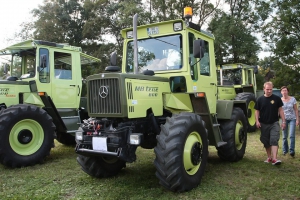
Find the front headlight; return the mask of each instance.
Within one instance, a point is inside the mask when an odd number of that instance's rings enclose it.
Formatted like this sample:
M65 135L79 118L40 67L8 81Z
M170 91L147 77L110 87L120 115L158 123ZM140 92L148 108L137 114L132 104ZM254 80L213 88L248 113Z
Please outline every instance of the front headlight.
M82 141L83 139L83 132L76 132L75 138L77 139L75 140Z
M141 143L142 138L142 134L140 133L131 133L130 136L130 144L133 145L140 145Z

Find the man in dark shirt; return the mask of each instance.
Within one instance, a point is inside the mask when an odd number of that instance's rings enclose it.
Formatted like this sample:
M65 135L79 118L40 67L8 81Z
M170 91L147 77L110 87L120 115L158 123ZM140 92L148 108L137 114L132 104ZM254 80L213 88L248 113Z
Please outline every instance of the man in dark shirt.
M278 143L280 136L280 130L278 114L279 114L282 120L281 128L284 129L285 127L285 119L283 109L282 110L283 103L280 97L272 94L273 86L272 82L266 82L264 85L264 95L258 98L255 107L256 111L255 112L256 124L257 128L261 128L261 133L260 140L264 145L268 158L264 162L268 163L272 163L274 165L280 165L281 161L277 159L278 147Z

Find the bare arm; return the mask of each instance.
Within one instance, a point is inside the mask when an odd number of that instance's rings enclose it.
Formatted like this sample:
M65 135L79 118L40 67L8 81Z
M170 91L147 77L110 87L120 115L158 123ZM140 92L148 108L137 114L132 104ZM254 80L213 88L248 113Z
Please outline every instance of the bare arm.
M281 126L283 130L284 130L286 126L286 122L283 109L281 106L278 110L280 116L282 120L282 122Z
M259 120L260 111L259 110L255 110L255 114L256 124L257 128L260 128L261 126Z
M296 126L300 125L299 124L299 114L297 104L298 103L294 104L294 109L296 117Z

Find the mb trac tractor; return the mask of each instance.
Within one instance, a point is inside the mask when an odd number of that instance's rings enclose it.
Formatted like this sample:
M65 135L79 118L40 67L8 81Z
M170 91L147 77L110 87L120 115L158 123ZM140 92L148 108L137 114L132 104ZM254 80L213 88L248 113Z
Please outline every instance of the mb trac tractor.
M0 83L0 162L5 165L11 167L19 167L32 165L42 162L49 153L54 144L55 137L60 143L68 145L75 144L75 133L78 129L81 119L88 118L87 113L84 109L86 102L81 96L82 88L82 83L81 68L100 60L82 53L81 47L76 47L68 45L36 40L31 40L16 44L0 50L0 56L10 60L10 64L5 64L3 68L6 77Z
M240 63L236 63L234 64L226 64L218 66L217 67L218 85L218 89L225 91L218 93L218 99L231 100L235 99L236 100L245 100L247 105L247 118L248 118L247 122L248 132L253 132L256 130L255 111L254 107L256 102L257 94L256 95L257 89L256 78L255 74L257 74L258 70L257 66L252 66Z
M199 184L204 173L208 156L208 145L215 146L221 159L227 161L238 161L242 159L245 153L247 138L246 102L241 100L220 100L216 98L227 91L218 90L216 69L214 53L214 39L213 35L200 30L199 26L190 21L191 14L186 14L186 20L176 20L137 26L137 14L133 20L133 28L123 29L121 33L124 39L123 60L121 68L116 65L116 53L111 54L111 65L106 67L107 73L95 74L87 78L88 96L88 114L91 118L85 120L77 132L75 137L77 144L75 150L78 155L77 160L83 171L92 176L100 178L116 175L126 164L136 161L136 148L154 149L156 157L154 163L156 170L156 176L162 186L169 190L179 192L189 191ZM191 7L185 10L191 12Z

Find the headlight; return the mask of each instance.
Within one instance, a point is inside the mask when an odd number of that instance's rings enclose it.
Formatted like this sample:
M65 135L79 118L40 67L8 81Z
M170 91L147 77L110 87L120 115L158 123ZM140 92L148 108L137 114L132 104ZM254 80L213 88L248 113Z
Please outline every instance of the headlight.
M75 140L82 141L83 139L83 132L76 132L75 138L77 139Z
M133 145L140 145L141 143L142 138L142 134L140 133L131 133L130 136L130 144Z
M182 29L182 23L180 22L176 22L178 23L174 23L173 26L174 31L181 31Z
M128 31L127 34L127 38L133 38L133 31Z

